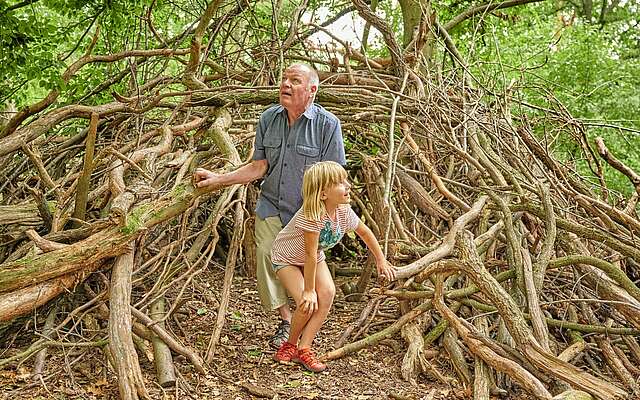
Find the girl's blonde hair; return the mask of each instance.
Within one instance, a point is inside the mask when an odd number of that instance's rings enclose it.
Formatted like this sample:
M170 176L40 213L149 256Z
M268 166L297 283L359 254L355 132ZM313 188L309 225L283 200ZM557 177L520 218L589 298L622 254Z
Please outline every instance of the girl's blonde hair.
M323 161L311 165L305 172L303 178L302 190L303 204L303 214L305 218L317 221L321 219L322 215L326 212L324 202L321 198L322 192L331 186L336 185L344 181L347 177L347 173L341 165L333 161Z

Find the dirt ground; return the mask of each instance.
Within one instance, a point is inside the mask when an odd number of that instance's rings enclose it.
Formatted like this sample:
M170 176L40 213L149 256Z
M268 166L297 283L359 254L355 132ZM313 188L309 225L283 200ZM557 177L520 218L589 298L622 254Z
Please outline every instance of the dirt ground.
M198 374L183 356L173 356L180 378L176 387L162 388L156 383L153 365L142 352L138 352L150 395L155 399L258 399L247 388L270 389L276 393L276 399L448 399L467 398L462 390L449 388L435 382L423 373L415 386L403 381L400 374L400 366L406 347L400 336L359 352L328 363L328 369L321 373L306 372L297 365L279 365L272 360L273 351L268 347L268 340L277 323L275 316L269 315L260 309L254 279L236 276L234 280L226 321L215 360L205 376ZM33 357L17 367L13 366L0 369L0 399L118 399L117 382L112 368L99 348L75 349L51 349L43 379L35 382L32 378ZM216 318L222 283L222 270L206 275L200 275L170 327L177 337L204 356ZM345 329L357 319L366 302L348 302L338 288L335 306L315 343L317 352L321 354L330 350ZM6 339L0 349L0 359L13 355L36 339L27 322L21 331ZM398 303L391 298L383 304L380 315L371 322L369 334L384 329L398 314ZM442 370L450 373L445 354L432 361ZM337 277L337 287L348 278Z

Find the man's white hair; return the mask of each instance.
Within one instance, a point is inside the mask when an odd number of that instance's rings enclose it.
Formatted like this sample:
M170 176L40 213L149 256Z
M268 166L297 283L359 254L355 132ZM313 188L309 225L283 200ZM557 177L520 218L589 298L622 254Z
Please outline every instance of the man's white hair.
M303 63L296 63L291 65L287 68L299 67L304 69L307 70L307 75L309 79L309 85L311 86L315 85L318 89L319 87L320 82L319 81L319 77L317 72L314 68L307 64Z

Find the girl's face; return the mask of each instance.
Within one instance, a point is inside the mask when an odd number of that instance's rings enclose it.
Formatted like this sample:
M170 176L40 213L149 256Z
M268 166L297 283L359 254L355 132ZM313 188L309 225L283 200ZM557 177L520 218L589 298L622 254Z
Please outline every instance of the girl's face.
M330 186L323 191L322 196L322 200L329 203L333 205L344 204L350 204L350 190L351 186L347 179L337 184Z

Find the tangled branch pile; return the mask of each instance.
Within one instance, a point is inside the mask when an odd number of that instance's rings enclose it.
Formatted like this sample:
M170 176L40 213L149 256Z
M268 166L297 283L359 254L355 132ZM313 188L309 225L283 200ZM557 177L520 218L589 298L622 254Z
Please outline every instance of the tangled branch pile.
M469 87L470 78L435 81L396 56L387 64L368 59L349 48L353 61L344 64L312 60L333 72L321 72L322 85L317 101L342 119L356 208L400 269L400 281L384 289L374 289L365 311L326 357L337 358L400 333L409 346L402 366L404 378L412 382L422 372L436 379L472 388L478 400L517 386L537 398L550 399L554 393L576 388L601 399L624 398L637 391L640 357L640 290L636 285L640 252L636 236L640 229L636 210L640 179L598 143L597 155L580 125L560 106L511 116L516 99ZM127 59L139 66L177 59L186 66L176 77L159 73L125 95L113 92L113 102L89 106L91 99L132 74L133 67L115 75L86 95L82 103L51 107L59 94L56 90L39 103L15 114L0 135L0 200L0 334L8 337L17 321L62 294L75 291L75 299L64 312L49 306L42 337L0 362L2 368L36 354L43 360L48 347L96 346L104 348L117 371L122 398L148 397L137 361L136 343L152 341L160 365L160 384L174 384L170 352L184 355L202 374L214 359L224 322L232 277L240 265L250 275L254 257L251 216L257 189L235 186L213 193L193 188L190 177L195 167L231 168L248 159L258 114L269 104L276 103L277 53L262 52L264 70L252 70L226 55L200 62L202 36L211 18L209 8L194 31L190 49L161 48L98 56L87 53L62 76L67 82L86 64ZM218 316L206 355L182 344L164 328L197 276L219 260L225 263L224 291L220 294ZM555 158L547 143L559 135L575 137L599 180L592 183ZM396 322L373 335L347 345L353 331L362 327L386 297L399 298L402 311ZM629 177L637 192L628 200L608 190L601 175L603 159ZM430 348L445 348L456 375L450 376L429 362ZM358 285L344 290L366 293L372 271L370 263L361 270ZM286 54L291 61L309 58L292 50ZM35 374L42 374L42 361L34 366Z

